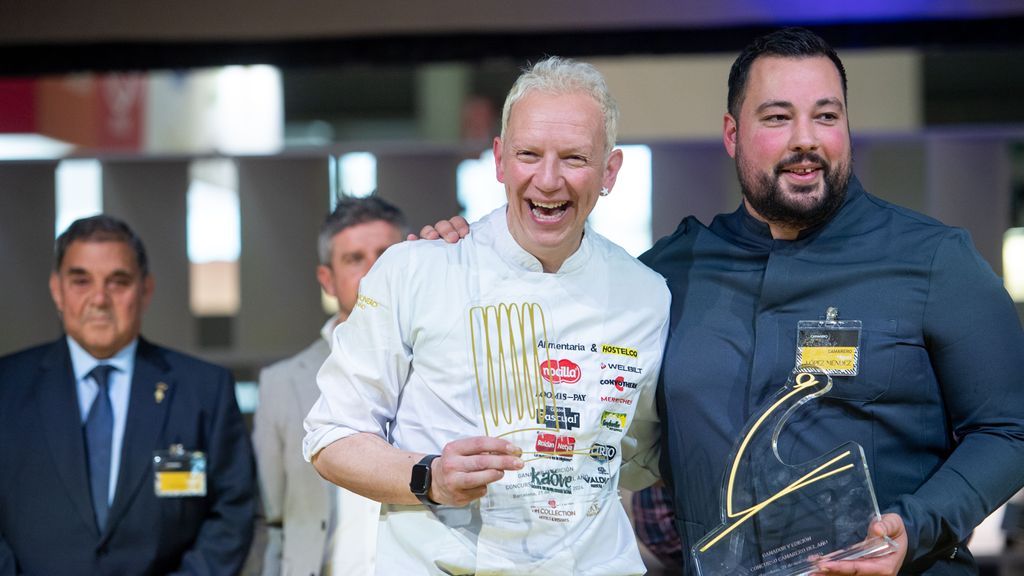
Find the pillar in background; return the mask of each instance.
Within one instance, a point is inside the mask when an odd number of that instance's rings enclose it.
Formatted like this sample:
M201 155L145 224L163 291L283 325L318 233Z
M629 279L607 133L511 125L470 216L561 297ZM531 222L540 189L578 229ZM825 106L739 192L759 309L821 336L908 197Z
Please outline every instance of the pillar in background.
M240 285L241 289L240 309L235 324L234 350L237 359L260 365L295 353L317 337L327 315L322 309L319 285L316 280L318 230L330 208L329 161L325 155L320 157L258 157L237 159L241 228Z
M416 99L418 130L421 138L428 141L455 142L461 138L463 104L466 99L470 77L466 65L457 63L442 63L438 64L425 64L418 67L416 73L417 94Z
M919 138L881 138L870 142L854 141L854 171L868 192L887 201L925 214L929 210L926 186L926 148Z
M1010 147L1004 138L960 135L955 137L934 134L927 142L927 162L928 214L952 226L963 227L969 231L976 247L998 275L1002 276L1002 247L1004 231L1011 225L1010 207L1011 191Z
M653 170L652 179L652 237L655 242L662 237L673 232L685 216L694 215L707 226L718 213L734 211L740 200L739 187L732 158L728 155L720 141L696 141L692 142L661 142L651 145Z
M0 269L4 272L0 284L0 316L4 325L0 332L0 355L55 338L61 333L60 323L48 289L48 278L53 266L55 207L55 161L0 164Z
M456 192L458 164L465 158L450 150L439 150L435 152L425 151L414 154L377 154L378 176L378 192L381 197L398 206L404 213L411 230L417 233L424 224L433 223L460 213Z
M188 351L197 350L197 331L194 318L190 312L189 295L189 264L187 250L187 192L189 184L189 160L151 160L103 161L103 204L105 213L125 220L142 239L146 247L150 263L150 271L155 280L156 289L143 323L143 335L160 344Z

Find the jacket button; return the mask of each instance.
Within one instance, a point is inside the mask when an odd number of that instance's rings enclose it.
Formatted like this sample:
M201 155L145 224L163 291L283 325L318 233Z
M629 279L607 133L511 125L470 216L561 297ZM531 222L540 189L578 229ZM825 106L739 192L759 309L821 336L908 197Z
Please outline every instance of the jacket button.
M324 531L326 530L327 524L326 526L326 521L322 521L321 526L321 530Z

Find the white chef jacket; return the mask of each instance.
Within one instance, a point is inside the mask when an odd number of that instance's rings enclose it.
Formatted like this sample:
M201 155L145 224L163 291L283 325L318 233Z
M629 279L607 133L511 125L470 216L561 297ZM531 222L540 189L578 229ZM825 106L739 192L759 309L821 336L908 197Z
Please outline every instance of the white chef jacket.
M499 435L523 447L525 467L490 485L483 500L464 508L383 505L378 544L377 574L549 574L608 575L643 574L644 567L617 492L620 477L634 489L654 482L657 471L657 421L654 392L667 330L670 297L663 278L587 227L580 247L556 273L543 273L539 261L512 240L503 206L472 226L472 234L454 246L440 241L407 242L391 247L361 281L358 302L349 319L335 330L331 354L317 376L322 395L307 416L304 455L308 459L332 442L360 432L378 434L400 449L438 454L449 441L468 436Z

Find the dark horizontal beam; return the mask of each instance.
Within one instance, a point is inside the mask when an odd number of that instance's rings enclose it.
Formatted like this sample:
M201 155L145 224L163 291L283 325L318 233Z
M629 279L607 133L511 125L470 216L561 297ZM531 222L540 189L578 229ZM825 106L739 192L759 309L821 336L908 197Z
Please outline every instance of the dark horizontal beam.
M776 27L756 26L736 26L716 28L704 28L512 33L470 33L397 35L275 41L224 41L21 44L0 44L0 76L28 76L85 71L117 71L190 68L229 65L270 64L285 68L351 64L409 64L443 61L477 61L500 58L522 61L552 54L575 57L736 52L754 37ZM838 49L885 47L1024 47L1024 16L1005 18L816 24L811 26Z

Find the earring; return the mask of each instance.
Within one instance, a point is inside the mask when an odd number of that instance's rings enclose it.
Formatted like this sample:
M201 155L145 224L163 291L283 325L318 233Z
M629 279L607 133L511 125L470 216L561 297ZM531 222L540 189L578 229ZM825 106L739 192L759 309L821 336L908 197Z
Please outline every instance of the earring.
M606 188L602 188L600 192L599 193L600 196L604 197L609 195L611 191Z

